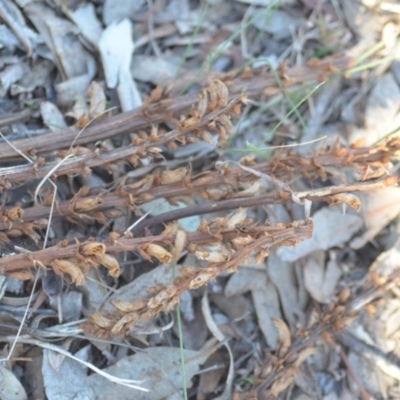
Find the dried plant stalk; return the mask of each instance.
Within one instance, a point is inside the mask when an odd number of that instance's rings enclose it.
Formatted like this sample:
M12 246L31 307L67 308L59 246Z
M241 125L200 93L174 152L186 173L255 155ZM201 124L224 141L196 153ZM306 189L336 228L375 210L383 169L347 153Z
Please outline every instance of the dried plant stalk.
M84 135L80 135L75 144L80 145L105 139L139 130L158 123L169 120L171 115L181 115L190 112L192 105L198 102L199 94L191 94L172 99L164 99L128 112L120 114L88 127ZM279 69L280 78L286 87L300 82L313 81L324 81L334 74L342 73L354 65L353 59L346 57L328 57L322 60L310 62L306 65L289 68L283 65ZM228 101L244 93L249 96L257 96L282 91L277 84L275 75L264 68L257 70L240 73L219 74L217 78L225 82L229 88L230 93ZM67 128L37 137L13 141L12 144L22 152L26 154L44 154L51 151L69 147L76 137L78 132L73 128ZM15 151L5 143L0 143L0 158L3 162L19 158Z
M387 170L387 163L400 149L400 138L394 138L375 146L363 148L356 147L344 148L338 145L329 150L320 149L316 154L307 157L301 156L293 152L280 153L274 156L273 161L256 163L251 159L243 159L241 165L230 167L224 164L220 164L217 171L209 171L193 176L188 169L182 167L176 170L160 172L156 170L137 182L123 185L121 189L113 192L91 196L79 194L69 201L60 202L54 212L54 216L69 217L69 220L106 223L107 219L120 217L122 212L114 208L120 206L129 207L135 210L137 205L158 198L172 198L178 196L199 195L214 202L235 197L245 197L264 196L265 202L261 204L292 201L285 193L266 193L259 187L253 186L254 190L249 190L252 183L257 184L263 176L278 178L292 177L297 174L301 174L309 178L318 177L325 179L331 178L332 168L342 169L345 165L360 172L360 179L365 180L382 176ZM19 231L21 235L25 232L22 221L33 222L34 227L42 226L50 211L50 206L36 205L19 211L6 210L0 211L0 230L14 229L15 234ZM326 200L333 204L346 203L355 209L360 208L356 200L338 195L345 192L375 189L374 185L388 186L397 183L386 180L378 183L370 182L350 186L340 189L324 188L326 198L311 192L305 198ZM257 199L252 199L254 206L259 203ZM245 205L238 200L238 206ZM227 209L234 207L234 203L231 204Z
M133 306L131 303L115 304L117 311L112 313L99 313L91 317L85 326L85 331L98 336L107 337L114 333L122 336L126 335L139 320L144 321L157 316L161 311L168 313L179 300L179 296L185 291L198 288L217 278L224 270L231 273L237 271L237 266L246 262L250 259L250 255L254 255L258 262L262 262L268 254L271 247L290 246L310 237L312 233L312 220L303 222L297 221L290 224L281 224L274 226L263 225L255 227L253 221L248 219L241 209L231 218L218 218L205 225L205 221L195 235L187 234L187 249L193 252L200 259L207 261L207 266L203 268L197 267L184 267L180 269L180 275L168 287L157 287L150 291L152 297L148 299L136 299ZM211 253L205 250L203 246L209 244L215 245L217 243L221 244L219 250ZM224 228L234 221L236 226ZM140 302L140 308L136 305ZM171 242L175 239L171 237Z

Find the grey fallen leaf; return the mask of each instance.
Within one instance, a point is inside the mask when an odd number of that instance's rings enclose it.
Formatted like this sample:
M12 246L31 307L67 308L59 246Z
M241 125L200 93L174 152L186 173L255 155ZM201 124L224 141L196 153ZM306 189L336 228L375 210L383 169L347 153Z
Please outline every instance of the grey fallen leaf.
M349 245L354 249L358 249L364 246L369 241L374 238L377 234L395 218L400 214L400 188L396 187L388 187L366 193L363 193L359 196L363 205L361 212L364 222L365 228L360 236L353 239Z
M81 97L87 98L87 89L89 86L92 79L89 74L85 74L80 76L74 77L56 85L57 103L60 107L68 107L76 100Z
M291 37L291 31L295 30L299 27L303 20L303 19L298 17L294 17L290 15L284 11L271 9L271 10L265 12L261 9L255 9L253 15L256 16L253 23L259 30L267 32L274 36L275 40L279 40Z
M64 80L65 80L88 73L87 72L86 52L81 44L77 35L78 31L74 25L68 21L57 17L55 17L45 20L52 40L54 52L57 62L59 71Z
M32 92L35 88L40 87L50 88L53 83L51 82L50 75L55 68L53 63L48 60L44 59L42 60L38 60L30 67L19 81L11 86L11 95L15 96L20 93Z
M63 292L59 295L60 297L60 304L57 296L52 296L48 299L50 299L50 305L54 310L58 310L58 303L61 307L62 317L63 321L74 321L79 320L82 310L83 301L83 297L82 293L71 290L67 292Z
M130 69L133 51L135 47L132 36L132 27L131 23L128 19L124 19L118 23L113 23L106 28L103 32L98 43L107 85L110 88L116 88L123 112L139 107L142 103L141 96L132 77Z
M247 301L243 295L236 295L228 297L223 294L218 293L214 293L210 295L210 299L214 302L221 311L228 316L231 321L238 321L244 318L248 314L249 310L249 305Z
M277 350L278 333L272 321L273 318L282 319L280 308L279 297L275 286L265 276L265 282L263 290L253 290L251 291L253 302L257 316L259 326L269 347L273 350Z
M20 43L17 38L14 34L6 25L2 24L0 24L0 48L6 48L12 53L14 52L15 48L20 46Z
M24 75L27 71L27 67L22 61L18 61L14 63L11 63L4 67L0 73L0 97L4 97L11 85L19 81Z
M106 26L110 25L112 23L116 23L120 22L123 18L129 18L133 17L146 1L142 0L137 0L133 1L127 0L105 0L103 6L103 21Z
M27 396L24 388L14 374L5 368L0 368L0 396L1 400L26 400Z
M95 81L93 81L90 86L88 90L88 94L90 98L89 117L93 118L104 112L106 108L106 97L103 88L100 84Z
M62 129L67 127L67 125L62 114L59 110L56 105L48 101L44 101L40 103L40 112L44 123L50 130L55 131Z
M92 390L97 400L122 400L134 398L136 400L160 400L180 391L182 384L180 354L180 348L164 347L152 347L141 351L134 355L123 358L112 366L103 370L105 372L123 379L130 379L141 382L140 386L150 389L148 393L136 391L126 387L112 383L99 375L92 375L88 377L87 384ZM194 375L199 371L200 365L204 363L209 355L201 352L189 350L184 350L186 380L189 388L191 385L191 381Z
M2 19L10 28L12 30L29 57L31 56L34 45L41 42L40 37L31 29L26 25L25 19L21 11L12 1L8 0L3 0L0 4L0 15Z
M99 48L107 84L108 88L116 88L119 82L119 74L121 69L125 70L129 69L132 55L134 49L134 45L132 37L132 29L130 21L125 19L118 23L113 23L104 30L99 41Z
M325 264L325 251L316 251L307 257L307 260L304 267L304 278L305 286L312 298L321 303L326 303L330 301L335 292L336 286L341 276L341 271L334 259L330 260Z
M394 121L400 109L400 89L392 73L388 72L374 84L374 86L367 99L365 114L365 126L369 133L367 137L368 141L373 142L379 139L384 134L392 130L392 126L397 126Z
M334 247L341 247L362 227L363 221L360 216L353 214L349 214L344 215L340 209L334 208L323 208L315 213L313 217L314 223L314 229L312 238L306 240L293 247L281 247L277 253L283 261L292 262L313 252L319 250L327 250Z
M150 82L156 85L164 83L175 78L177 72L179 67L179 60L174 58L172 59L166 59L164 58L160 59L154 56L139 55L135 55L132 59L131 69L133 78L139 81Z
M376 398L381 398L381 393L382 387L380 383L383 383L385 380L380 370L376 368L375 363L362 355L359 355L352 351L350 351L348 355L348 361L351 367L357 372L357 376L361 381L364 388ZM350 375L348 378L349 386L356 398L360 398L359 385L352 379Z
M95 398L93 390L87 383L87 367L74 360L65 357L60 366L58 371L54 370L50 362L51 355L55 352L44 348L43 353L43 360L42 371L46 395L49 400L68 400L72 399L77 400L91 400ZM76 352L75 356L86 361L88 360L91 346L89 345Z
M97 271L93 268L91 268L88 277L90 278L85 280L85 284L78 288L83 294L85 301L85 307L82 311L86 317L90 315L99 310L105 299L107 295L107 289L104 285Z
M365 125L363 129L355 129L350 136L350 140L355 141L360 137L365 138L364 145L371 145L381 138L400 124L400 89L396 80L391 72L387 72L384 76L376 80L372 89L368 95L366 102L365 114Z
M273 250L266 260L267 264L267 274L278 291L283 312L286 320L293 329L300 323L302 326L305 321L305 313L302 307L302 302L298 301L302 297L299 291L304 290L303 286L297 283L295 267L293 264L282 261Z
M265 287L265 277L266 273L265 270L258 270L250 268L239 268L238 273L231 275L225 287L224 292L225 296L229 298L230 297L236 295L243 294L251 290L256 289L263 290Z
M68 10L68 15L79 28L82 35L91 44L97 49L98 41L102 33L102 27L100 22L97 18L95 7L92 3L81 3L76 10L72 11Z

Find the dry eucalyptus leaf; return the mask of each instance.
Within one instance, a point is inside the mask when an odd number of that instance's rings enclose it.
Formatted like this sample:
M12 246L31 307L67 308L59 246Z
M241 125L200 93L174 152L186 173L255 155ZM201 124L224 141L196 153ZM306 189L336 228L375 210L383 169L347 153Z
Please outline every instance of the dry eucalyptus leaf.
M46 20L46 23L52 40L54 52L58 65L59 70L64 80L83 75L87 73L86 52L76 36L77 30L75 26L65 19L54 17Z
M149 393L140 392L111 382L97 374L89 376L87 380L87 385L92 391L96 400L122 400L134 398L136 400L159 400L164 399L173 394L180 391L182 384L180 354L180 348L164 347L153 347L141 351L134 355L122 358L114 365L103 370L103 371L120 378L141 381L141 386L150 389ZM188 387L190 387L193 376L199 371L200 365L205 362L209 354L205 354L197 351L188 350L184 350L185 368L186 378Z
M132 26L130 21L126 18L118 23L111 23L103 32L99 41L99 48L102 62L108 88L117 88L118 95L121 105L123 111L127 111L138 107L142 105L141 96L131 75L130 66L134 49L134 44L132 36Z
M101 24L97 18L95 7L92 3L81 3L76 10L72 11L68 10L68 15L79 28L80 32L85 39L96 48L97 48L98 41L102 33L102 28Z
M125 18L129 18L135 16L135 15L145 2L144 0L126 1L128 0L105 0L103 7L103 23L107 26L114 22L118 22Z
M273 35L274 39L279 40L285 39L290 37L291 31L295 31L300 25L303 21L301 17L296 17L292 16L284 11L280 10L270 10L269 12L265 12L261 9L255 9L253 14L258 16L253 22L253 23L259 30L267 32Z
M400 237L393 247L389 250L380 254L373 263L370 267L370 271L376 273L381 276L388 276L393 273L397 271L400 267L399 261L400 259Z
M265 277L264 290L252 290L252 297L259 325L260 328L268 345L272 350L276 350L278 345L278 333L272 321L273 318L278 319L282 319L280 308L279 297L276 289L272 283Z
M299 291L304 290L302 285L298 284L296 279L295 266L290 263L282 261L273 250L267 259L267 274L270 279L278 291L283 312L286 320L293 329L300 323L302 326L305 321L305 314L302 308L302 304L299 300L302 296Z
M327 250L334 247L342 247L353 235L357 231L362 227L363 221L360 216L352 214L343 215L342 210L335 208L323 208L314 214L313 218L314 222L314 229L312 237L296 245L296 247L281 247L278 251L278 255L283 261L292 262L313 252L319 250Z
M334 259L330 260L325 264L325 252L321 251L317 251L308 256L304 268L304 280L305 286L312 298L321 303L326 303L330 301L335 293L336 286L341 276L341 271Z
M61 293L60 303L62 312L62 316L64 321L74 321L79 320L81 314L83 302L83 297L81 293L74 291L70 290L70 291ZM58 306L59 302L56 296L49 297L50 305L54 310L58 310Z
M387 225L400 214L400 188L396 187L389 187L365 193L360 196L363 206L361 213L364 220L365 229L363 231L362 235L354 239L349 245L354 249L358 249L364 246L368 241L372 239Z
M5 368L0 368L0 398L3 400L25 400L28 398L24 388L14 374Z
M179 67L179 60L162 58L162 60L154 56L140 55L135 55L132 60L132 75L135 80L146 82L150 82L156 85L165 83L175 78Z
M40 103L40 110L43 121L52 131L56 131L67 127L67 125L62 114L59 110L56 105L48 101L44 101Z
M92 399L95 397L92 388L88 385L87 378L87 367L74 360L68 358L64 358L56 371L50 363L51 354L55 354L53 351L45 349L43 352L43 360L42 371L44 380L46 395L48 399L56 400L67 399L83 400ZM83 348L76 353L75 356L86 361L89 359L90 350L91 346L90 345Z
M251 268L239 268L239 272L230 276L224 290L225 297L229 297L242 294L254 289L259 290L263 290L265 287L266 274L264 270L258 270Z
M94 81L89 85L88 93L90 100L89 114L90 118L94 118L100 114L103 113L106 108L106 97L103 89L101 85Z
M210 295L211 301L215 303L220 310L229 317L231 321L238 321L242 319L247 315L249 306L247 301L244 296L240 295L235 295L228 297L224 294L214 293Z

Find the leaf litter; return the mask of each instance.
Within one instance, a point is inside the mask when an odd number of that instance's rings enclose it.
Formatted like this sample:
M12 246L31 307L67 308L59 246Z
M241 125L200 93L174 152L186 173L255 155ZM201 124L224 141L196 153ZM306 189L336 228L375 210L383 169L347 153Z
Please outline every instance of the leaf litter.
M396 398L398 394L399 275L396 262L398 250L398 156L400 141L396 134L398 126L398 11L394 2L361 2L271 1L157 2L39 2L6 0L0 7L0 122L2 129L0 148L0 272L4 280L0 291L2 359L1 398L144 398L242 399L259 398Z

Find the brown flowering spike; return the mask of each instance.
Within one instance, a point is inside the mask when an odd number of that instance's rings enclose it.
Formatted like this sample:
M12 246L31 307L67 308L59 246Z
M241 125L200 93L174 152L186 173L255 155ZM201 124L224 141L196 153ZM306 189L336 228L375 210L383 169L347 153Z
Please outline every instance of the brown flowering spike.
M118 314L106 314L107 318L118 320L117 328L108 330L108 335L115 333L122 335L130 331L137 321L146 321L157 316L161 311L168 312L179 302L179 297L184 291L198 288L217 278L224 271L231 273L236 271L238 265L244 263L250 259L250 255L261 253L267 257L269 247L275 247L286 243L293 244L310 237L312 232L312 221L299 221L289 224L279 224L275 226L266 225L257 225L239 210L241 217L235 220L234 227L230 226L230 218L218 218L208 222L204 222L197 232L187 233L183 243L188 242L187 247L191 246L192 242L201 243L196 255L208 263L207 267L183 267L179 270L180 276L174 279L169 286L158 285L147 291L152 298L146 300L140 298L129 304L122 302L113 303L118 310ZM105 328L91 326L96 323L91 319L85 327L88 332L95 332L99 331L98 335L107 336ZM214 244L218 233L220 244L220 251L206 252L202 246ZM239 248L235 249L230 245L241 233L246 240ZM169 237L174 234L176 239L180 234L171 228L167 233ZM129 240L121 238L117 240L121 246ZM166 251L162 247L158 246L157 251ZM174 239L170 243L175 243Z

